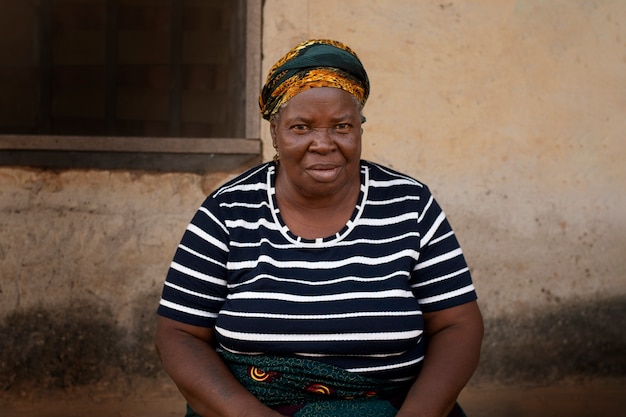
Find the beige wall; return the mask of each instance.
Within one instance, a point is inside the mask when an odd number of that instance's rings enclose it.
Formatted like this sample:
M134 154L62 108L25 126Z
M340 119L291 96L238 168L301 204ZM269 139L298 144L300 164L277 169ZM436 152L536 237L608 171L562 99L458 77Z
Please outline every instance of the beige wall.
M152 377L162 373L154 350L153 337L155 312L163 280L175 249L185 227L206 194L227 178L227 172L202 176L187 174L162 174L97 171L72 171L56 172L0 167L0 391L63 388L105 381L123 381L132 376Z
M554 380L572 375L626 376L625 338L621 322L626 310L626 88L626 1L466 1L444 2L405 0L266 0L263 12L263 74L288 49L305 38L326 37L344 41L360 54L372 81L372 94L365 110L364 156L415 176L432 188L456 229L473 272L488 330L478 377L510 382ZM205 195L233 173L198 175L85 171L44 172L0 167L0 367L0 390L30 381L45 386L69 386L97 381L109 375L108 367L127 374L154 375L158 366L152 347L153 316L164 275L183 228ZM272 156L266 122L261 125L267 160Z

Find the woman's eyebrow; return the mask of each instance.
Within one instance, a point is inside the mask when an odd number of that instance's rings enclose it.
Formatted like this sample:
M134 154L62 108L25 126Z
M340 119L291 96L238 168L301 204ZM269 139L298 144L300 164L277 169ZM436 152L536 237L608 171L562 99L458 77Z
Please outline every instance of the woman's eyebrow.
M299 123L312 124L315 120L315 116L299 115L295 115L284 119L285 123L290 124ZM350 113L341 114L336 116L332 116L327 120L331 123L349 122L353 118Z

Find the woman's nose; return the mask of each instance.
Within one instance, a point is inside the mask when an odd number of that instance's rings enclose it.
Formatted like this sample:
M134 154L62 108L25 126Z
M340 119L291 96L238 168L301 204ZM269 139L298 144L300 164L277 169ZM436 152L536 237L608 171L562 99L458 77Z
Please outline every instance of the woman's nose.
M316 151L323 151L328 152L334 148L334 141L332 135L332 128L322 127L324 128L314 128L314 138L310 146L310 148Z

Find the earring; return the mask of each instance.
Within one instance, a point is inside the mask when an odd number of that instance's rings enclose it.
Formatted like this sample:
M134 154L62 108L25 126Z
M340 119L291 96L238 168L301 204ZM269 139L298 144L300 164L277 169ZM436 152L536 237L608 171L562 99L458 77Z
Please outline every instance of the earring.
M275 150L275 155L273 157L273 161L276 163L274 164L278 164L279 162L280 157L277 145L276 146L275 142L273 146Z

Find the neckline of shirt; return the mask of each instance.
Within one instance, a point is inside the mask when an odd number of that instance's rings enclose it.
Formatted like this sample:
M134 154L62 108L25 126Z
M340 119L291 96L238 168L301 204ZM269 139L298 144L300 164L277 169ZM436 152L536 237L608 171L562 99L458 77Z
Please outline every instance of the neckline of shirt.
M355 227L363 212L367 196L369 180L369 169L361 161L360 168L360 191L357 203L350 218L341 230L333 235L321 238L312 239L308 239L295 235L284 222L277 204L275 184L276 164L270 161L268 168L266 181L268 196L268 200L273 219L281 233L290 243L305 246L321 247L333 243L342 241Z

